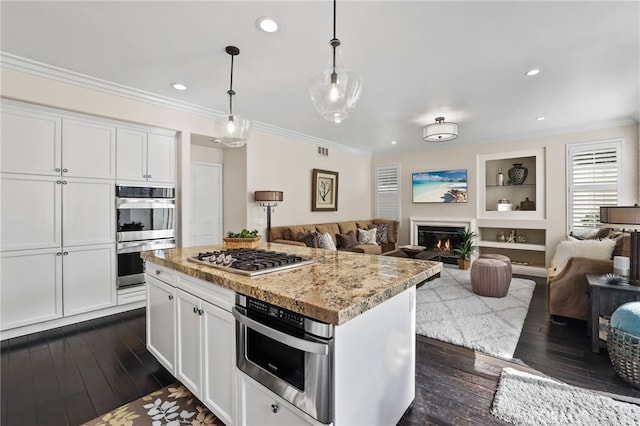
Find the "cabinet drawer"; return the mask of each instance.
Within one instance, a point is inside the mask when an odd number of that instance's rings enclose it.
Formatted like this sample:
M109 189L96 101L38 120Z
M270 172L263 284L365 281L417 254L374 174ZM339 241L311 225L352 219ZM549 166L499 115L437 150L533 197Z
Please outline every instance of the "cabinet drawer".
M176 283L177 287L201 299L229 312L235 303L235 292L212 283L195 278L179 273L176 277Z
M172 286L175 286L175 271L171 269L155 264L148 262L146 264L146 274Z

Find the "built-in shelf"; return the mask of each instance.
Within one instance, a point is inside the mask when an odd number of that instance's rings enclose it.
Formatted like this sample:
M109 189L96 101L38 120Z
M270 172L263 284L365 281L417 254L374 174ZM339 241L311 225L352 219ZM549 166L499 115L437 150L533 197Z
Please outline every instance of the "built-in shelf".
M493 241L487 241L481 240L476 244L480 247L500 248L512 250L519 250L542 251L542 252L546 251L546 246L539 244L515 243L509 243Z

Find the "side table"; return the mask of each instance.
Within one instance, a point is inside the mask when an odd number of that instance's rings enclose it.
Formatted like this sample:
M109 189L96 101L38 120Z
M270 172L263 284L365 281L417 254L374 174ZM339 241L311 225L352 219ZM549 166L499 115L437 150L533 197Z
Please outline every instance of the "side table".
M640 300L640 286L634 285L617 285L601 283L599 280L602 275L596 274L586 274L586 278L590 293L590 308L589 325L591 332L591 340L592 352L598 353L600 349L599 328L599 316L610 316L615 310L619 306L629 301Z

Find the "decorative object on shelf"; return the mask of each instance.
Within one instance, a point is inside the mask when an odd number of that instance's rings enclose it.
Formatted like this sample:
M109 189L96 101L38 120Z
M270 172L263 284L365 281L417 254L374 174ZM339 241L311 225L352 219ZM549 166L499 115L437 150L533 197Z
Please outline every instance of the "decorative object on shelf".
M516 242L519 243L526 243L527 241L527 236L525 234L521 234L516 236Z
M526 179L528 175L528 169L521 164L523 163L514 163L512 168L508 169L508 175L511 185L519 185L523 184Z
M255 201L259 203L259 205L266 208L267 214L267 242L271 242L271 208L277 206L277 202L283 202L283 191L255 191L254 194Z
M448 170L412 173L412 199L414 203L467 203L467 169L454 169Z
M516 241L516 234L515 230L511 230L508 238L507 239L507 243L515 243Z
M231 69L230 86L227 92L229 96L229 114L223 115L214 120L214 126L218 135L220 140L227 146L232 147L240 147L245 145L251 133L252 127L252 121L233 113L233 97L236 93L233 89L233 70L234 56L238 56L240 52L238 48L234 46L227 46L225 50L231 57Z
M623 256L614 256L613 261L614 262L613 266L613 270L614 274L620 275L628 278L630 271L630 258Z
M496 241L499 242L506 242L506 238L504 232L502 231L498 231L496 237Z
M473 254L477 249L477 246L473 245L474 240L477 238L477 234L472 231L463 228L459 230L459 234L462 239L459 246L453 250L455 254L459 257L457 261L459 269L465 270L470 268L470 259Z
M535 203L534 201L530 201L528 197L526 197L524 201L521 201L520 206L520 210L523 211L534 211L536 210Z
M609 274L602 275L599 280L602 284L617 285L626 285L630 284L627 278L620 275L608 273Z
M308 87L312 102L318 113L325 119L338 124L348 117L350 112L355 106L360 97L362 89L362 80L356 73L336 66L340 65L340 40L336 38L336 0L333 1L333 37L330 41L330 68L316 72L310 79Z
M600 222L613 227L622 228L626 230L632 230L631 235L630 266L629 280L634 282L634 285L640 285L640 231L640 206L636 205L632 206L608 206L600 207Z
M329 171L317 169L313 169L312 180L312 211L337 211L338 197L338 172Z
M436 117L434 123L428 125L423 128L423 140L429 142L443 142L452 140L458 138L458 127L456 123L446 122L444 117Z
M500 211L512 211L513 207L509 200L507 199L500 199L498 202L497 206L497 210Z
M504 175L501 168L500 167L498 173L496 176L496 185L499 186L503 186L504 184Z

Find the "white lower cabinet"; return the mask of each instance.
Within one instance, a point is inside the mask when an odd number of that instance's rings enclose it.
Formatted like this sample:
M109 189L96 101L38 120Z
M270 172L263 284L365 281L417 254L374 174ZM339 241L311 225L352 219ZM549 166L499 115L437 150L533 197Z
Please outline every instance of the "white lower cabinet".
M307 422L290 408L272 393L262 386L249 379L243 374L239 374L239 379L241 406L240 411L242 415L241 425L246 426L258 425L265 426L290 426L308 425L313 424Z
M170 373L175 374L175 367L176 347L175 343L176 335L175 306L175 288L151 276L147 275L146 279L147 285L147 348Z
M1 253L0 276L0 329L5 330L62 317L62 255L58 249L44 249L40 250L18 251Z
M177 354L176 377L189 389L198 396L202 395L201 378L201 317L203 313L200 299L184 291L177 289L176 291L177 349Z

